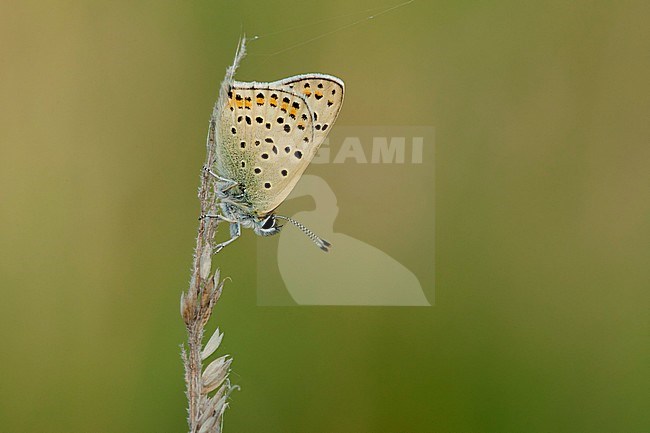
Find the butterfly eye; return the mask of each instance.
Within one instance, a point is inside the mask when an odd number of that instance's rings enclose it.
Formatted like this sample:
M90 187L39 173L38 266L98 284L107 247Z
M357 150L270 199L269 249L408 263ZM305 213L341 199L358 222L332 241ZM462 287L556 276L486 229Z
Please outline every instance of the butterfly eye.
M268 217L267 218L261 228L267 230L273 228L275 225L275 219L273 215L272 215Z

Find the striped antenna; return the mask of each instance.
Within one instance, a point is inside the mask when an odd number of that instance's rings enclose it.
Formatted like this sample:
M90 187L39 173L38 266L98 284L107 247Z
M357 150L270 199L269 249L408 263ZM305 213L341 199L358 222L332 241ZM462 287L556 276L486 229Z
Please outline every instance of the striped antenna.
M281 219L287 220L298 228L306 235L322 250L326 252L329 252L331 245L329 242L321 238L314 233L309 229L299 222L291 218L284 216L279 215L275 215L276 218Z

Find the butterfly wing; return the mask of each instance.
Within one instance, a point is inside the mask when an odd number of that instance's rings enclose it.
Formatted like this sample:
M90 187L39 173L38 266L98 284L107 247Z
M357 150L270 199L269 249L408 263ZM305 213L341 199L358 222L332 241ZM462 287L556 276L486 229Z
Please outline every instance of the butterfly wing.
M312 159L326 135L340 108L333 109L336 103L329 104L324 95L326 86L320 87L322 96L316 99L315 112L311 107L310 96L292 89L304 86L303 75L272 83L253 83L234 82L222 107L217 129L219 140L216 158L217 171L223 176L237 182L245 187L248 200L260 217L274 210L289 194ZM331 95L340 94L334 101L342 101L342 83L336 78L339 88L328 88ZM328 81L311 74L308 88Z
M344 95L344 85L343 81L333 76L322 74L306 74L287 78L271 84L301 95L305 98L312 113L314 128L314 143L317 150L324 140L329 132L339 113L342 106Z
M216 157L216 166L218 174L237 182L245 188L247 199L259 216L264 216L280 204L291 190L310 161L309 149L313 142L314 130L311 114L304 98L297 94L255 83L235 83L228 94L228 98L221 112L221 118L217 124L217 132L219 139Z

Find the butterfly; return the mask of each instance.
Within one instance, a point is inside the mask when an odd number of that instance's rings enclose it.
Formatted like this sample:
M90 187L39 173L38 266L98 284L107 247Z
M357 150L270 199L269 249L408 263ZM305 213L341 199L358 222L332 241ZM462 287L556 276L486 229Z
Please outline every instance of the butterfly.
M270 83L230 81L217 103L215 124L216 150L215 161L210 171L216 180L216 195L219 200L221 215L212 216L230 223L230 239L215 246L217 252L241 236L241 227L252 229L259 236L269 236L279 233L282 226L278 225L278 219L289 221L301 230L323 251L329 251L331 244L318 236L299 222L275 213L276 209L288 196L313 158L338 117L344 97L344 84L342 80L330 75L315 73L294 76Z

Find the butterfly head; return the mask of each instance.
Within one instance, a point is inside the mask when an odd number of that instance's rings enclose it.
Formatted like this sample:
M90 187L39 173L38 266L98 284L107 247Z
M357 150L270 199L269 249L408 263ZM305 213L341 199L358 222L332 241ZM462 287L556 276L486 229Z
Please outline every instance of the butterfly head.
M270 214L265 217L256 221L253 226L253 229L256 234L262 236L270 236L279 233L282 226L278 225L274 214Z
M220 205L222 213L226 220L240 224L244 227L253 229L256 234L260 236L270 236L279 233L282 226L278 225L276 217L272 212L268 214L260 217L254 210L249 202L243 193L233 192L238 190L233 188L225 191L217 187L217 193L221 201Z

